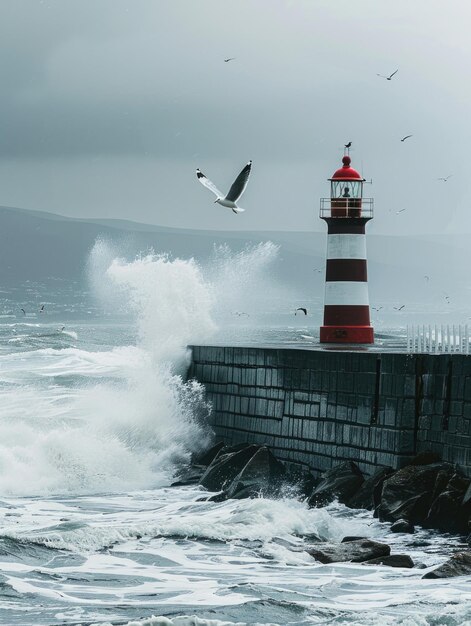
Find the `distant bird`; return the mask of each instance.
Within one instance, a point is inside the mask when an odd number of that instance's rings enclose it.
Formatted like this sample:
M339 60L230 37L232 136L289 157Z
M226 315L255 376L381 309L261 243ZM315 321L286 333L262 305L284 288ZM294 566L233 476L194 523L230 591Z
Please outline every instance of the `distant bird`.
M323 271L323 268L314 268L314 271L320 273Z
M440 180L444 182L447 182L449 178L453 176L452 174L445 177L441 177L436 180Z
M249 317L249 314L248 314L244 312L235 311L234 314L240 317L243 316Z
M424 279L428 282L430 279L431 278L427 275L424 275Z
M23 315L26 315L26 312L24 308L19 309L23 312Z
M295 314L296 315L297 315L297 311L302 311L306 316L307 314L307 309L302 307L300 307L296 309Z
M374 309L372 310L379 311L384 307L380 306L378 307L371 307Z
M344 147L348 149L352 146L352 141L349 141Z
M406 306L404 305L399 306L401 307L393 307L395 310L400 311Z
M226 196L224 196L212 182L198 169L196 171L197 177L200 182L217 196L215 203L217 203L225 207L231 208L234 213L239 213L246 210L237 206L237 202L245 190L247 185L252 165L252 161L250 160L237 177Z
M396 210L396 214L398 214L403 212L407 209L401 209L397 211Z
M44 312L45 305L44 304L42 305L41 306L39 310L40 313Z
M384 78L389 81L392 80L393 76L398 72L398 68L397 70L393 72L393 73L388 76L380 75L382 74L377 74L377 76Z
M228 58L224 59L224 62L227 63L231 61L237 59L234 57L230 58Z
M63 326L57 329L58 334L59 333L63 332L65 328L65 326Z
M403 142L414 135L410 134L406 136L401 139L400 141Z

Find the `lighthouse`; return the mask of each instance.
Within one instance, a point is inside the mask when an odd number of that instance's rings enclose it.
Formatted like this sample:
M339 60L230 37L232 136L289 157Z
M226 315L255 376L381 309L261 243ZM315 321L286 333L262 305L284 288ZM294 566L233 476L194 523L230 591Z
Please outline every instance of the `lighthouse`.
M321 198L320 216L328 226L325 294L324 305L324 320L320 330L320 343L369 344L374 343L374 333L370 321L367 275L366 239L365 230L366 224L373 216L373 198L363 198L363 177L351 165L350 155L346 154L342 160L342 167L335 172L330 180L331 186L330 198Z

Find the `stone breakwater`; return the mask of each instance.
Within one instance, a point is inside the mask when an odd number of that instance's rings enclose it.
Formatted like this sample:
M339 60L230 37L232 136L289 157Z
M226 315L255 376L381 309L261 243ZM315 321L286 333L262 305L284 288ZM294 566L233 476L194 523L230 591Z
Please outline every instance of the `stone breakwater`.
M375 352L257 347L194 346L188 376L202 382L213 406L211 425L217 437L231 445L244 442L269 446L276 457L282 461L305 466L317 477L340 462L354 462L363 475L369 476L382 467L389 467L395 470L405 466L420 452L429 451L445 462L458 467L463 476L471 476L471 356L455 354L433 355Z

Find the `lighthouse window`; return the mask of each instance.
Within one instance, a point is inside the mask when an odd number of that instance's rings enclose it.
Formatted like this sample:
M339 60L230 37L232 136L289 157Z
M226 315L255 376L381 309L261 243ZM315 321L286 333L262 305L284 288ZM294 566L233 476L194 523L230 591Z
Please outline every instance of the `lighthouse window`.
M362 198L362 181L354 181L336 180L332 180L331 183L331 197L334 198Z

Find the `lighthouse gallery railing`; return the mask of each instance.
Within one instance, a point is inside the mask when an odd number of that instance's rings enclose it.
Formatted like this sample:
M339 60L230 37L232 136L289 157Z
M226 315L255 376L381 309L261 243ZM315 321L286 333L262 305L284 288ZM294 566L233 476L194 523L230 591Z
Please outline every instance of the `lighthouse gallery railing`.
M369 219L373 218L373 214L374 202L373 198L339 198L320 198L320 218L338 217L339 218L356 218L360 217Z

